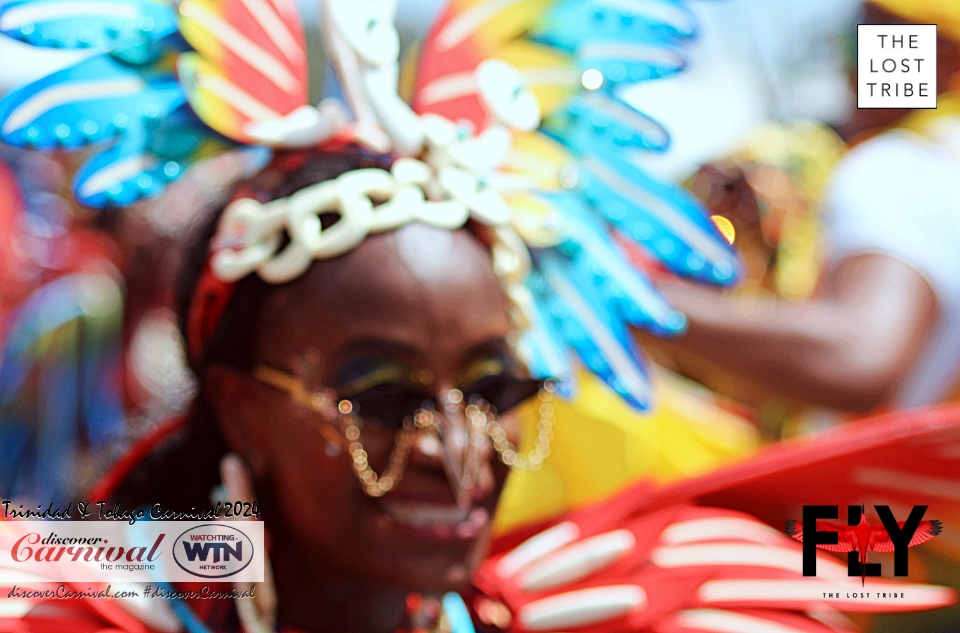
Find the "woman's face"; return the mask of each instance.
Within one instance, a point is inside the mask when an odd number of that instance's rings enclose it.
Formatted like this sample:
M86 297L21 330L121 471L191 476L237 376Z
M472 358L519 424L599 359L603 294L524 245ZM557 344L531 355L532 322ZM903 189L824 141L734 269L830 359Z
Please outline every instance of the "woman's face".
M312 387L332 388L340 398L356 399L361 419L372 412L387 421L364 420L362 440L374 471L384 473L393 446L397 422L421 402L460 387L467 396L474 386L496 384L519 372L506 341L511 327L505 298L485 247L466 231L451 232L416 224L372 237L344 256L316 263L303 277L274 291L260 313L255 357L259 363L301 376ZM216 390L220 410L229 444L249 463L274 547L298 547L305 567L406 590L445 591L463 587L485 551L492 515L507 472L488 448L467 507L458 506L441 457L443 445L425 438L414 444L401 483L380 499L364 494L346 451L336 455L318 429L318 415L294 403L284 392L233 372L240 389ZM516 428L509 418L500 421L508 430Z

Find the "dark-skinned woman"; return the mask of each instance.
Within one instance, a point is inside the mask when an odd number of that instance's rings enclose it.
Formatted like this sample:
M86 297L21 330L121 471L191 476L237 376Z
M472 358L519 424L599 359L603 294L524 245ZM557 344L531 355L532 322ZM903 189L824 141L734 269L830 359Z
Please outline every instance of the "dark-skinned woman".
M667 139L603 87L677 72L683 62L671 54L579 69L569 55L598 53L597 40L675 46L693 36L692 17L682 2L650 14L612 3L455 3L442 15L422 49L410 106L398 96L398 54L390 2L325 2L325 50L332 96L313 107L306 98L306 56L294 7L283 2L181 2L174 15L155 5L119 0L125 11L104 32L104 53L9 95L0 105L4 139L40 147L118 138L119 143L91 158L78 175L76 194L86 205L123 206L160 190L183 169L226 142L272 146L275 155L257 175L242 179L205 215L185 259L179 295L183 343L199 386L190 414L147 435L90 495L130 506L207 507L221 498L257 503L265 530L268 570L252 596L204 600L184 584L166 585L164 601L57 601L18 597L6 611L11 626L27 630L337 633L415 631L648 631L851 631L835 609L884 610L880 600L826 599L824 591L858 588L840 563L818 557L822 578L803 576L800 544L742 511L701 505L701 498L721 499L735 482L760 494L773 481L812 495L794 484L804 466L825 462L807 446L763 457L747 477L740 471L663 490L642 482L595 506L490 540L490 524L509 468L534 472L551 454L555 398L571 396L576 387L574 357L634 408L645 407L651 396L627 323L667 335L683 328L684 319L657 296L614 239L642 244L666 267L707 283L731 283L737 262L725 241L683 191L655 182L623 157L623 148L663 148ZM40 21L38 42L68 44L76 11L38 4L0 17L25 38L24 19ZM945 414L937 426L896 419L897 435L925 441L931 457L916 468L940 465L933 455L959 422ZM954 597L938 587L871 579L880 590L914 593L896 609L941 607ZM833 460L889 460L889 446L881 439L867 445L834 438ZM511 413L524 400L534 400L538 420L523 430ZM840 496L861 492L853 475L835 486ZM503 46L537 29L539 46ZM177 55L177 76L165 74L167 54ZM534 132L551 113L550 139Z

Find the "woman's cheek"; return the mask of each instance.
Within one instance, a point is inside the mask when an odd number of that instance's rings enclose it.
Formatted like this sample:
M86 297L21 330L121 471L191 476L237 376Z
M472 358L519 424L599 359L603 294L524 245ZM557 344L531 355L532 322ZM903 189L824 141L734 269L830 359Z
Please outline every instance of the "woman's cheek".
M336 472L343 470L335 458L316 454L302 444L296 447L289 446L274 453L273 472L277 485L274 493L281 506L280 510L288 522L296 529L302 529L306 526L316 526L329 522L330 508L343 507L345 491L342 483L338 486L336 481L344 479L343 475Z

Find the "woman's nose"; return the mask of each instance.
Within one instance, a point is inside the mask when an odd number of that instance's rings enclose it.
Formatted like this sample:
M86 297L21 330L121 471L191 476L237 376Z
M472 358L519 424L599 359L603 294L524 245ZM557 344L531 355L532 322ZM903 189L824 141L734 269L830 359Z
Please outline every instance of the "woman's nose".
M411 461L429 460L433 464L440 464L458 503L465 506L470 504L470 498L483 476L483 468L489 468L490 445L485 428L474 416L467 413L464 406L462 393L454 388L440 392L438 397L436 410L424 412L418 424L422 429L410 457Z

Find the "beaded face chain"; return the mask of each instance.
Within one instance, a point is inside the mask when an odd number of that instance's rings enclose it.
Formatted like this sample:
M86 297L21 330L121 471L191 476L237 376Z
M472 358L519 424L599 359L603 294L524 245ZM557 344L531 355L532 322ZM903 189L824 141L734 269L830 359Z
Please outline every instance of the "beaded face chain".
M465 500L476 483L485 452L490 445L505 465L520 471L537 471L549 455L553 432L554 409L551 403L557 388L556 381L547 380L539 390L539 419L534 447L527 453L521 453L510 440L493 407L480 397L470 397L466 403L462 391L452 389L442 394L436 406L423 406L404 419L402 428L395 431L393 448L384 471L379 475L372 468L362 439L363 421L350 400L338 399L333 390L309 391L300 378L270 367L257 366L252 375L259 381L285 392L297 403L322 416L320 431L331 446L346 449L351 458L353 469L365 493L372 497L381 497L399 484L404 474L412 447L422 434L437 439L442 449L442 462L448 478L455 487L459 502ZM462 458L455 459L451 451L451 442L462 443ZM460 416L465 423L459 429L453 422Z

